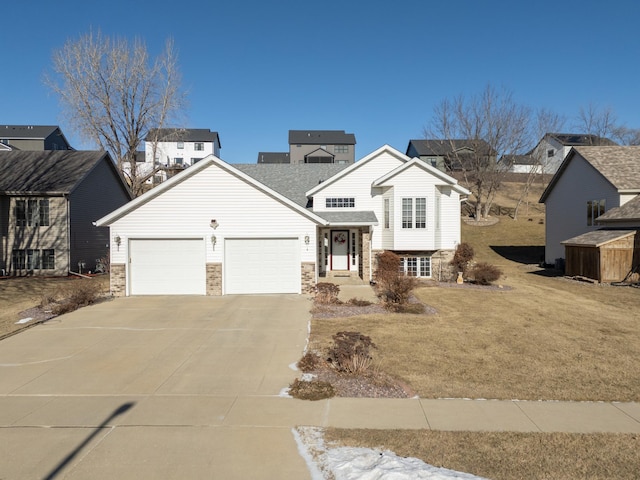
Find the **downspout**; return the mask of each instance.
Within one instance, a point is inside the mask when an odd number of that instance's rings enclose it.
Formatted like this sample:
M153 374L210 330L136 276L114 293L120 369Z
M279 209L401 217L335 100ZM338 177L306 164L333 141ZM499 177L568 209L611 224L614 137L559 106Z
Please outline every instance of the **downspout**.
M70 246L71 242L70 216L70 200L68 194L62 194L66 201L66 235L67 233L66 244L67 268L68 271L67 275L71 274L71 250Z

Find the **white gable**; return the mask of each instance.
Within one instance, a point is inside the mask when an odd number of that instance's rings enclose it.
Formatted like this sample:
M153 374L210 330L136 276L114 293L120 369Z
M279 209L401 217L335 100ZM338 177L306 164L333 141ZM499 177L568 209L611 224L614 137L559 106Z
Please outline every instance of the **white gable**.
M111 225L111 237L120 236L124 245L119 248L112 248L112 263L126 263L126 240L132 238L207 238L207 262L221 262L223 254L222 247L224 238L261 237L289 237L304 238L307 234L314 242L316 226L321 220L279 195L264 188L259 188L254 181L240 172L217 161L211 161L205 166L197 165L183 172L184 178L174 178L108 216L100 220L99 224ZM313 253L303 248L302 261L314 261ZM216 235L216 247L211 249L211 235ZM211 222L214 218L219 225L215 230L211 228Z

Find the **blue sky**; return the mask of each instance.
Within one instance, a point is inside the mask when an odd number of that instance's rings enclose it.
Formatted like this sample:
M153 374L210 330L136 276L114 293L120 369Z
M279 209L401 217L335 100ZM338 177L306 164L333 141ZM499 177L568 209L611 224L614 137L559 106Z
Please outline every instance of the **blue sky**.
M89 148L64 122L56 99L42 83L43 74L51 65L51 51L93 28L110 35L143 38L151 53L159 53L169 35L174 39L189 104L184 127L218 130L222 144L221 157L231 163L255 163L258 151L286 151L289 129L342 129L357 136L356 159L386 143L404 152L410 139L419 138L432 116L433 107L445 98L478 93L488 84L512 91L517 101L534 107L545 107L569 118L568 131L580 107L592 103L613 108L622 124L640 128L640 28L640 2L630 0L596 1L548 1L406 0L242 1L165 1L29 0L4 4L0 41L3 56L1 81L0 124L59 124L75 148Z

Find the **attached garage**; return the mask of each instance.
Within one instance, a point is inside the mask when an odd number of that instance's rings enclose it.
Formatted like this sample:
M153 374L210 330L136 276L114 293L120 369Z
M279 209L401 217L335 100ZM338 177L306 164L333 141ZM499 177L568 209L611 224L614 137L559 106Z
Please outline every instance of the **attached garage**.
M282 293L301 293L301 275L300 246L298 238L237 238L224 240L224 294L259 294Z
M189 239L129 239L129 295L206 295L206 272L205 243L203 238L193 238Z

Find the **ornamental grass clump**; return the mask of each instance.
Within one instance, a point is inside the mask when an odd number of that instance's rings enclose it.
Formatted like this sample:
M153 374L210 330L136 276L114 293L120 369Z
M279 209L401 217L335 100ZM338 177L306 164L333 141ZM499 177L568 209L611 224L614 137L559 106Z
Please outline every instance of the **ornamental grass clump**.
M316 283L315 296L314 300L316 304L327 305L337 304L341 303L338 297L340 290L339 286L332 283L326 282Z
M332 336L334 343L329 349L327 361L335 370L341 373L354 374L358 374L363 373L368 370L372 363L373 359L370 353L371 349L377 348L369 337L358 332L348 331L341 331Z

